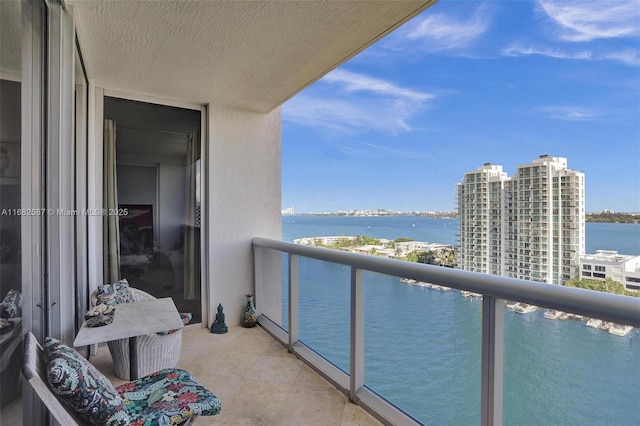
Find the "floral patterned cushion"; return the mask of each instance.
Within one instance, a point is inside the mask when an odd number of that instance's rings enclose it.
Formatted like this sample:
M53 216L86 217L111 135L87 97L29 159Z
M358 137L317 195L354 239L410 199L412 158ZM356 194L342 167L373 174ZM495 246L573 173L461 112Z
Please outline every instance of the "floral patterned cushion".
M98 303L103 303L109 305L115 305L117 304L135 302L129 289L129 285L127 279L123 279L116 282L108 284L99 285L97 291Z
M184 325L186 325L190 322L192 318L192 314L190 313L180 313L180 316L182 321ZM180 329L173 329L168 331L158 332L155 334L161 335L165 335L172 334L178 331Z
M187 371L179 369L165 369L122 385L116 389L122 396L125 407L131 418L131 426L138 426L180 425L195 416L200 415L209 416L219 414L221 407L221 402L208 390L204 387Z
M13 290L9 290L9 291L3 300L0 304L0 310L4 314L1 316L8 318L13 318L22 317L22 295L19 291Z
M120 395L109 381L91 364L77 352L57 339L47 337L43 350L44 359L47 365L47 378L52 391L57 395L81 417L91 424L96 425L123 426L130 425L130 419Z

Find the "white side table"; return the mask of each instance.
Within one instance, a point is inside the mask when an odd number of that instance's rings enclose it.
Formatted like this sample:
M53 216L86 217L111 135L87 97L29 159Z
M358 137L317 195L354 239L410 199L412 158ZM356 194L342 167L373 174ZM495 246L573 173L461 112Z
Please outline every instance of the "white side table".
M86 320L82 325L74 341L74 346L79 347L121 339L129 337L130 375L130 380L138 379L138 358L136 341L138 336L182 328L184 325L174 303L171 298L161 298L154 300L120 304L116 305L114 320L111 324L99 327L87 327Z

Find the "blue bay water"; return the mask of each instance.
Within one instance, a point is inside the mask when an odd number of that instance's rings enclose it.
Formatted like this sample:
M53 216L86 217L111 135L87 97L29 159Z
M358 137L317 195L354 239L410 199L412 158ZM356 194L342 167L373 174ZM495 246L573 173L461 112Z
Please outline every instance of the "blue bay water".
M408 237L418 241L424 241L457 245L457 239L458 223L457 219L437 219L425 217L403 216L386 217L382 216L364 217L329 216L299 216L284 216L282 220L283 228L283 240L292 242L294 238L317 236L363 235L379 238L395 239L401 237ZM598 250L616 250L621 254L640 255L640 224L592 223L586 223L586 253L594 253Z
M367 273L365 277L365 384L426 425L475 425L480 421L480 383L481 303L479 299L465 298L457 291L440 292L428 288L404 284L396 277ZM587 327L579 322L544 319L542 309L526 315L505 311L504 425L640 425L640 332L634 330L624 338ZM346 372L349 367L349 267L308 259L300 259L300 339ZM283 221L283 240L290 241L298 237L337 235L365 235L380 238L408 237L415 240L456 244L457 220L407 217L284 216ZM640 225L587 223L586 228L587 254L599 249L617 250L624 254L640 254Z

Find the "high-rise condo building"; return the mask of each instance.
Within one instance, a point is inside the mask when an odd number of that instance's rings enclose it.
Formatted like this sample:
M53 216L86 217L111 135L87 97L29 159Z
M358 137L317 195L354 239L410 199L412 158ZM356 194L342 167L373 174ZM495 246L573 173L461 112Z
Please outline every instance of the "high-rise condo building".
M462 182L457 184L457 200L459 220L459 248L458 265L460 269L549 283L560 284L579 275L579 256L585 253L585 198L584 173L567 169L567 159L543 155L529 164L518 166L516 175L509 177L501 166L488 163L471 172L465 173Z

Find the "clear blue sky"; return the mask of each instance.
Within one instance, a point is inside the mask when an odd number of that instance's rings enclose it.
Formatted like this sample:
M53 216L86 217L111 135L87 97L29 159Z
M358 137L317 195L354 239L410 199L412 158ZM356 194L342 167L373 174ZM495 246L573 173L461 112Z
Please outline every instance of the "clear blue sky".
M465 174L487 162L502 165L509 175L542 154L568 158L569 168L586 173L586 211L614 210L640 212L640 1L513 1L467 2L442 0L284 104L282 136L282 208L295 207L296 212L336 211L340 209L455 210L454 186Z

